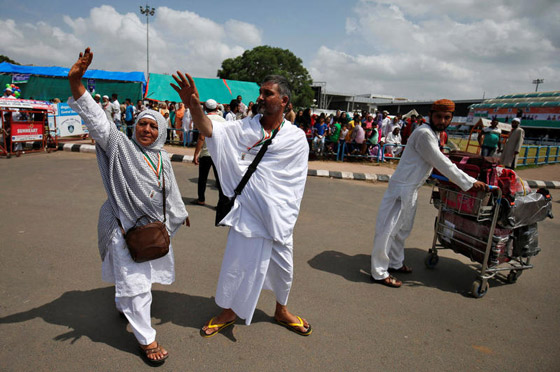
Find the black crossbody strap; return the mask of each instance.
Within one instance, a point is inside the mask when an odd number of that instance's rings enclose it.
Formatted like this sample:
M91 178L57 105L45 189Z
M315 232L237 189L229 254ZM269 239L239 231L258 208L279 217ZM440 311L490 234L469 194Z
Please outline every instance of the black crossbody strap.
M273 133L270 139L265 142L264 143L253 161L249 166L246 172L235 190L235 196L240 195L250 178L255 171L259 162L260 162L266 152L268 147L278 132L280 128L277 128Z

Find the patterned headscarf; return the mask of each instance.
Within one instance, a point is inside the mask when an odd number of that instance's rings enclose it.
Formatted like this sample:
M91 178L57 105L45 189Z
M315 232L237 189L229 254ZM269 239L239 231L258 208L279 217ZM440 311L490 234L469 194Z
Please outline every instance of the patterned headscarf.
M105 150L96 144L97 160L108 198L101 208L98 223L98 241L101 258L105 258L111 237L115 230L120 230L117 220L121 214L128 220L134 222L145 214L151 218L151 222L156 219L163 222L164 218L162 206L155 205L150 195L154 191L160 192L163 182L158 183L158 179L149 165L145 156L149 157L154 164L158 164L158 153L161 156L166 187L166 225L171 237L188 216L173 171L168 153L163 148L167 133L167 122L159 112L152 110L145 110L139 114L134 127L132 142L112 124L109 139ZM158 125L158 137L151 145L144 147L136 139L136 122L147 115L155 119ZM149 223L144 218L140 224Z

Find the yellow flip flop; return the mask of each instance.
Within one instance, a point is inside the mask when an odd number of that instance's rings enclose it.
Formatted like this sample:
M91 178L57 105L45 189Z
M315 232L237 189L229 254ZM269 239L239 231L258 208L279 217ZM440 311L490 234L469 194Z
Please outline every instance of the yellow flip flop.
M308 324L308 326L307 331L303 332L297 327L301 327L305 328L304 323L301 317L297 316L299 323L290 323L282 321L275 319L275 321L279 324L292 331L302 336L308 336L312 333L312 329L310 324Z
M207 327L211 329L215 329L217 330L210 334L208 334L202 329L200 329L200 335L205 338L209 338L214 336L221 332L222 330L231 325L235 323L235 318L233 321L225 323L219 324L212 324L212 323L215 318L216 317L212 317L208 323Z

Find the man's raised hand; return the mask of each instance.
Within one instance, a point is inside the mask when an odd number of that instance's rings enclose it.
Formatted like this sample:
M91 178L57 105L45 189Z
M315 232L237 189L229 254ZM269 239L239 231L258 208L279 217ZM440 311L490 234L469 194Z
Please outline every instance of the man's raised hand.
M188 73L183 74L183 73L177 70L177 75L173 74L172 77L177 83L177 85L170 83L170 84L177 92L185 106L192 111L196 106L200 106L199 94L192 78Z
M93 53L91 52L89 46L84 52L80 52L78 60L74 64L71 68L68 75L69 79L77 79L81 80L81 79L87 70L92 61L93 57Z

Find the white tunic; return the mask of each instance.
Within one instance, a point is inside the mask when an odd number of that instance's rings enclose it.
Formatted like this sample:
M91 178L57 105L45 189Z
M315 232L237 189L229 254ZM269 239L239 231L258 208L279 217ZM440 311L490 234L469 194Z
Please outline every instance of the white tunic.
M376 223L374 243L371 259L371 273L374 279L381 280L388 276L388 267L398 269L404 264L404 244L412 229L417 206L417 192L435 168L447 177L464 191L470 189L476 180L458 169L439 149L439 135L434 132L428 124L423 124L414 131L410 137L398 166L390 180L388 187L380 205Z
M503 152L501 156L501 160L504 165L508 167L515 168L524 139L524 131L520 126L511 132L504 147Z

